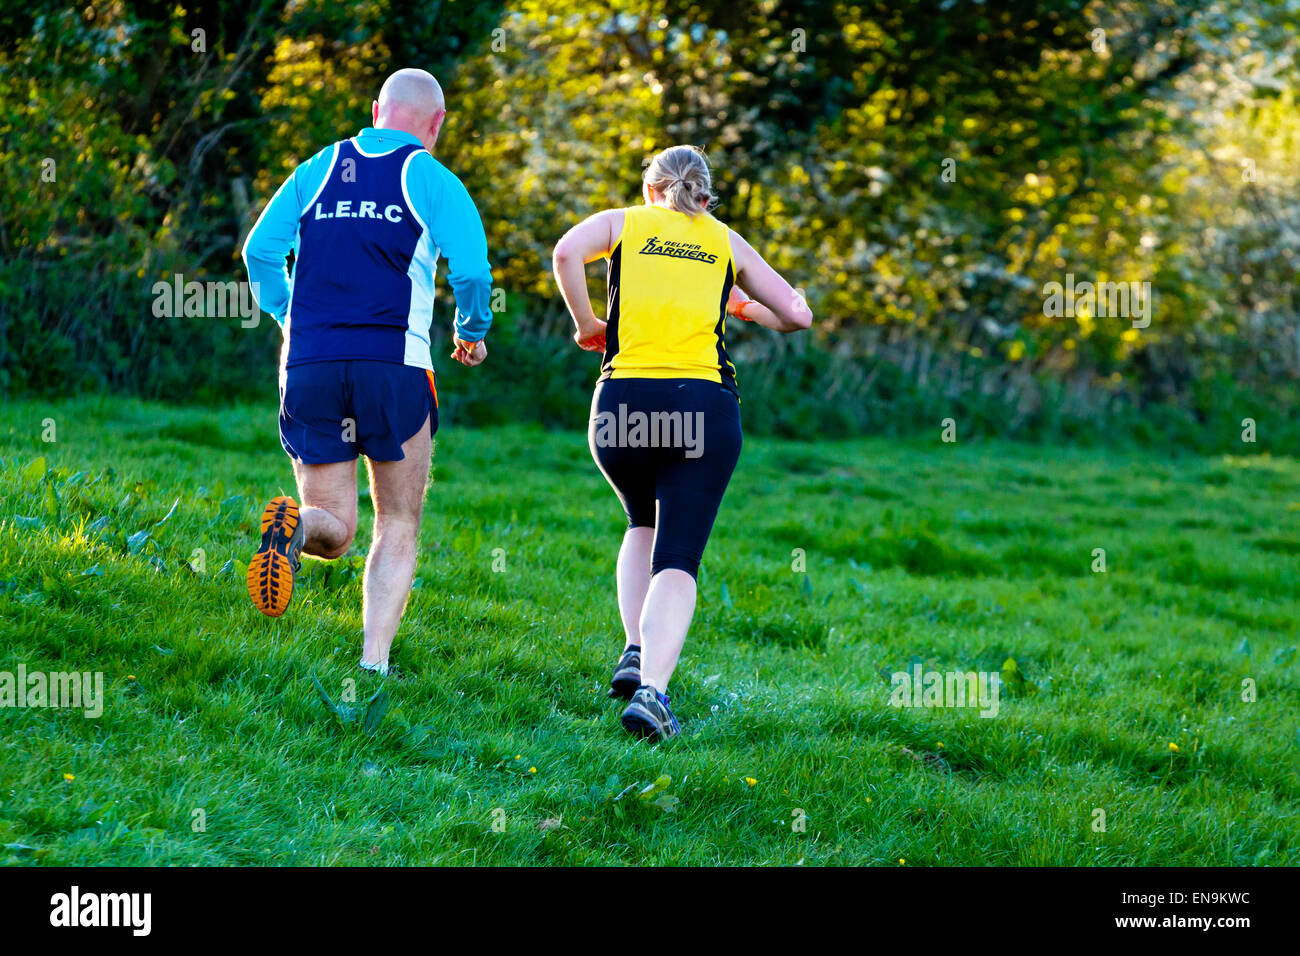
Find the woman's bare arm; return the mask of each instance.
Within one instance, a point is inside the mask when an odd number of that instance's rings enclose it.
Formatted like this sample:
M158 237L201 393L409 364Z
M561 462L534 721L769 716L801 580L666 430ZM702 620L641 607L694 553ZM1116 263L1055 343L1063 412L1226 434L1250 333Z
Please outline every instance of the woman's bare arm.
M590 351L604 350L605 322L596 317L592 308L588 291L585 270L585 264L609 256L622 231L624 215L621 209L598 212L570 229L557 243L553 253L553 271L562 296L577 327L575 339L581 347Z
M736 267L736 285L743 289L741 295L748 293L753 301L745 303L733 295L729 310L743 318L777 331L791 332L810 328L813 316L804 298L751 247L744 238L733 230L730 234L734 262Z

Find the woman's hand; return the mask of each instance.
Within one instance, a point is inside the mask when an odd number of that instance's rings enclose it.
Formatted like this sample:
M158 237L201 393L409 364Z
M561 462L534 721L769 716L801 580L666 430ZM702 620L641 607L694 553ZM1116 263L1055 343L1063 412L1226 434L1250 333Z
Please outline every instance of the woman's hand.
M607 323L594 317L587 322L579 324L574 336L575 341L582 350L596 352L604 352L606 344L606 333Z
M743 311L745 305L754 301L737 284L733 284L730 291L727 305L726 312L745 321L754 321L745 315Z
M728 314L763 327L780 331L789 331L782 319L760 301L752 298L737 284L733 284L730 292L726 309Z

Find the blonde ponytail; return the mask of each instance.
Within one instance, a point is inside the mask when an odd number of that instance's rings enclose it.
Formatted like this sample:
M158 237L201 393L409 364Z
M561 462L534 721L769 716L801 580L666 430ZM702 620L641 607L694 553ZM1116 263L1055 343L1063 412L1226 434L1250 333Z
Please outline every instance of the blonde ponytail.
M651 160L643 176L645 182L663 196L668 207L693 217L711 208L718 200L712 191L710 170L703 152L694 146L678 145L663 150Z

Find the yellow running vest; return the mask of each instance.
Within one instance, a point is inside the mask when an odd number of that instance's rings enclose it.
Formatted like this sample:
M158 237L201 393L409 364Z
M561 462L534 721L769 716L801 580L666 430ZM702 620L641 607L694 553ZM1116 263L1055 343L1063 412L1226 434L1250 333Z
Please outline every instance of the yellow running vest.
M735 278L728 228L706 212L693 217L664 207L644 205L625 208L623 228L608 259L608 297L606 343L601 378L692 378L720 382L735 389L735 370L725 350L725 308Z

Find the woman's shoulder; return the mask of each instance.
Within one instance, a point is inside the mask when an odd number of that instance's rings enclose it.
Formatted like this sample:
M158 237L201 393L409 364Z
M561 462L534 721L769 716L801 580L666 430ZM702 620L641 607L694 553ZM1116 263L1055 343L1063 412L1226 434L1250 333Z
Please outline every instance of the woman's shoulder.
M701 215L708 218L711 226L730 240L741 237L726 223L714 216L710 212L706 211Z
M707 210L701 213L701 217L706 217L711 226L729 239L735 234L728 224L714 216L711 212Z
M632 211L632 207L617 207L604 210L597 215L609 222L620 229L627 220L628 216Z

